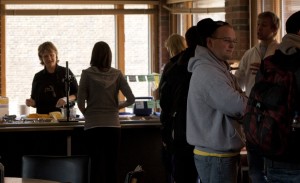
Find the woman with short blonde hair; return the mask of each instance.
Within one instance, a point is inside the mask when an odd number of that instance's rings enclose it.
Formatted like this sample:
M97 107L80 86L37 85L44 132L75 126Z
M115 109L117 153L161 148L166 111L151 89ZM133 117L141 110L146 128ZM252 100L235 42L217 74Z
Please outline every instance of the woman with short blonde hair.
M173 57L181 52L187 48L186 42L184 37L178 34L173 34L169 36L165 43L165 47L166 47L170 55L170 57Z

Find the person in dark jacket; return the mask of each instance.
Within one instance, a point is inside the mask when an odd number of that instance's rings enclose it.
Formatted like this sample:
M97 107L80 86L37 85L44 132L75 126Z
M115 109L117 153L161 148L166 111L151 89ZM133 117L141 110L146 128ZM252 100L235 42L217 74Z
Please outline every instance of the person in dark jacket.
M195 183L198 176L193 157L193 146L189 145L186 140L186 113L187 99L190 77L191 79L191 73L187 71L187 67L189 59L194 56L194 51L197 44L196 42L197 32L197 27L193 26L187 30L185 37L188 47L183 51L171 58L169 65L165 70L160 84L160 103L162 110L161 120L163 124L164 128L162 135L166 150L171 154L171 166L173 178L176 183Z
M44 69L39 72L35 74L32 84L31 98L26 100L26 105L32 107L36 108L38 114L47 114L54 111L61 111L61 107L65 106L67 102L67 92L65 86L64 78L66 77L66 68L58 65L58 52L56 46L51 42L43 42L38 48L38 55L40 60L40 64L44 66ZM70 91L69 100L74 106L78 89L78 84L74 75L69 68L69 73L72 79L70 83Z
M255 81L256 74L260 67L261 60L273 55L279 44L275 39L279 28L280 21L276 14L269 11L259 13L257 23L257 36L259 43L253 47L246 51L239 63L239 67L234 73L241 87L245 92L248 98ZM258 153L253 151L251 147L247 147L247 157L249 170L248 173L251 182L260 183L265 183L264 165L263 156Z
M271 61L279 66L279 67L293 71L296 77L297 87L297 93L296 97L300 95L300 22L300 11L293 13L287 20L286 23L286 30L287 34L282 38L282 42L280 43L278 48L273 56ZM287 149L287 153L281 157L273 158L266 158L266 163L267 175L268 181L273 182L300 182L300 149L299 145L300 137L300 133L297 127L294 132L292 132L289 145ZM296 102L296 106L299 107L300 103L299 98Z

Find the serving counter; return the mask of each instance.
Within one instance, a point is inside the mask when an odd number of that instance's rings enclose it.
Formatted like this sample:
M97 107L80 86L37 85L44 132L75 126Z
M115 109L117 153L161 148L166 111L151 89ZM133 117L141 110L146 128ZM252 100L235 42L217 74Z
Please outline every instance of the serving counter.
M83 137L84 127L84 121L81 119L75 122L45 122L40 120L32 121L23 120L1 123L0 124L0 161L5 165L5 176L16 177L21 177L21 164L22 156L31 154L56 155L82 155L86 154L86 150ZM126 173L134 169L137 165L141 165L145 171L145 183L150 182L162 183L165 182L165 174L161 156L161 139L160 132L161 124L157 116L141 117L134 116L130 117L122 116L120 118L122 134L120 158L120 181L124 182Z
M0 132L7 132L11 131L15 132L20 131L52 131L69 130L73 130L76 128L83 128L85 123L83 119L76 119L76 121L62 122L50 122L46 121L46 122L41 119L35 120L37 121L32 120L28 121L24 120L19 120L8 122L0 122ZM158 117L148 116L142 117L144 116L135 116L131 117L120 117L120 121L122 129L123 128L138 128L153 127L157 127L161 125L161 124Z

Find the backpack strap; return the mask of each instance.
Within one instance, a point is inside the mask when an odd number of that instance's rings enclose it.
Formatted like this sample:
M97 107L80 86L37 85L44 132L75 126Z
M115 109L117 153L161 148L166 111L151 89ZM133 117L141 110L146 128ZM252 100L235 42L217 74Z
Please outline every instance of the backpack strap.
M257 73L255 78L255 82L257 82L262 76L266 74L265 65L266 60L270 60L272 56L270 56L266 57L266 58L261 60L260 68Z

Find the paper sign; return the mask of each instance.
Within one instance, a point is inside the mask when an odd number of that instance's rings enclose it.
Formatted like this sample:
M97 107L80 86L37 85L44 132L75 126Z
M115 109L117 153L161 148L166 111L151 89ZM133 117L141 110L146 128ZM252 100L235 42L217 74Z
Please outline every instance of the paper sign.
M155 101L147 101L147 107L150 108L155 108Z
M160 105L160 100L156 100L156 106L157 108L161 108Z
M139 82L145 82L146 80L146 76L144 75L138 75L138 78Z
M144 109L144 101L136 101L135 103L136 105L136 109Z
M137 80L136 81L136 76L134 75L129 75L128 78L129 76L129 81L132 82L136 82Z
M154 76L153 75L149 75L148 74L147 79L149 82L154 81Z

